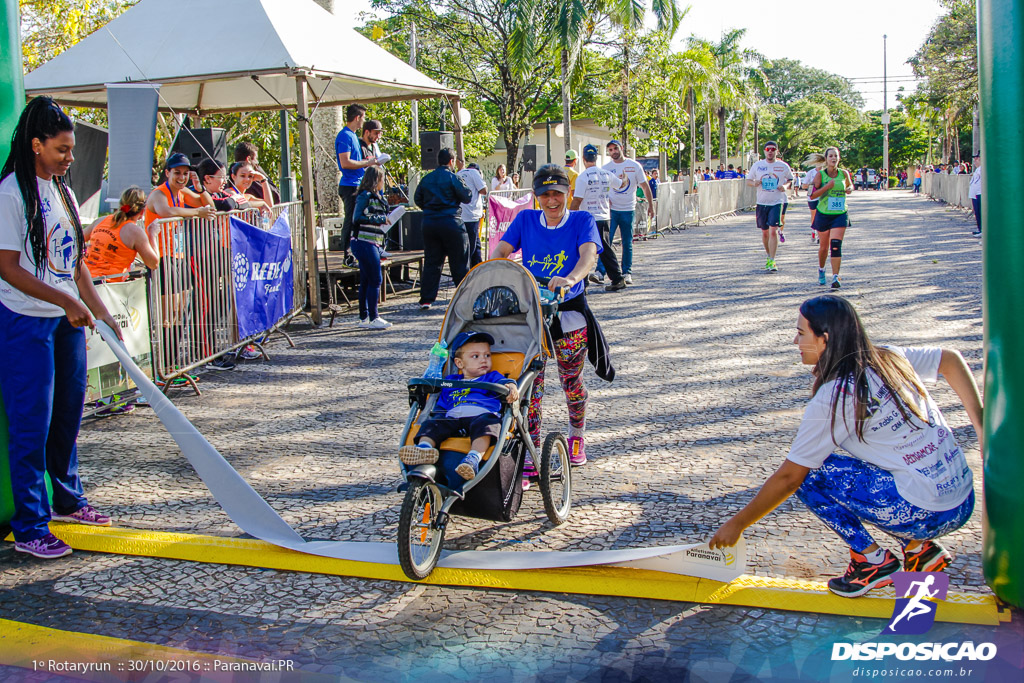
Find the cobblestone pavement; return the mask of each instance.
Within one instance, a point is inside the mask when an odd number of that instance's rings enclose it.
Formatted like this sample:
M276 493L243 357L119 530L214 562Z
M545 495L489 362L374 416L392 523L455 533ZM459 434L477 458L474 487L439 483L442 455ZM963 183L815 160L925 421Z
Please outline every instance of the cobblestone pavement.
M830 641L870 639L885 625L879 620L636 599L450 588L80 552L54 563L30 560L1 544L2 618L222 654L293 659L301 669L364 680L413 680L428 674L447 679L625 680L687 674L690 680L828 679ZM507 525L455 517L445 541L449 549L609 549L700 541L747 501L784 458L807 399L811 379L791 343L799 303L820 292L806 204L792 203L777 273L763 272L764 255L751 212L636 245L633 287L621 293L592 292L591 301L612 346L619 377L608 385L586 370L590 396L587 447L591 462L577 472L571 522L555 529L546 522L538 492L528 492L517 520ZM421 373L444 310L422 313L407 296L388 303L382 313L396 325L384 333L357 330L354 314L328 328L295 327L296 348L270 343L271 362L242 362L234 372L204 374L201 398L177 391L174 403L304 538L394 542L400 501L396 446L407 410L405 379ZM981 249L968 216L904 192L860 192L850 200L854 224L844 244L843 293L857 305L874 340L904 345L948 345L961 350L981 383ZM241 534L212 499L151 411L142 408L127 416L86 422L79 441L82 471L90 501L126 527L232 536ZM747 532L750 572L760 575L822 580L842 572L848 560L842 545L794 498ZM948 571L953 589L987 593L981 571L981 506L968 525L946 538L956 560ZM980 500L982 473L976 437L952 390L941 382L933 393L969 458ZM1019 659L1023 629L1019 612L1012 623L998 629L939 624L927 635L930 640L1008 641ZM559 391L547 392L545 429L563 429L568 417Z

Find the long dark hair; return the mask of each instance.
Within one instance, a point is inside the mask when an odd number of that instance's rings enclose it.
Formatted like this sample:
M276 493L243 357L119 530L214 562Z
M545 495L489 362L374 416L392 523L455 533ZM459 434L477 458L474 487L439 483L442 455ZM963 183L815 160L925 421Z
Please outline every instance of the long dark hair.
M872 344L854 307L844 297L824 295L804 301L799 310L816 336L828 335L826 345L813 370L814 378L812 396L827 382L838 380L831 402L831 427L833 435L840 395L845 412L846 402L851 393L846 387L852 385L857 438L863 442L864 424L869 414L877 408L872 403L867 371L872 370L889 391L903 420L911 425L911 415L925 423L929 421L914 401L915 396L922 397L927 394L916 373L905 358L898 354Z
M21 114L12 136L9 155L0 172L0 181L14 173L24 203L27 228L26 240L29 244L37 275L41 274L47 261L47 238L38 186L32 140L37 139L43 142L61 133L74 131L74 123L50 97L40 96L30 101ZM62 176L54 176L55 185L76 232L77 249L76 270L80 267L85 242L80 219L69 189Z
M375 194L378 192L377 187L380 181L384 176L383 170L377 166L368 166L363 176L357 189L357 194L367 190Z

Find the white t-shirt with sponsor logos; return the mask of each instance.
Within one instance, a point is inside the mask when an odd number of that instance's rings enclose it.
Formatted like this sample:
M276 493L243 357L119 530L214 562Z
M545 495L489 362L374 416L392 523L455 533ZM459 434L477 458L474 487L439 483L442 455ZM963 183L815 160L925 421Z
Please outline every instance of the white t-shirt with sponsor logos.
M623 160L606 164L603 169L620 178L625 178L629 182L621 188L612 188L610 196L610 209L617 211L634 211L637 198L636 193L638 188L647 182L647 178L642 166L634 160L630 159Z
M787 193L782 189L785 183L793 179L792 171L786 162L778 160L771 162L764 160L759 160L751 166L747 177L758 183L756 204L770 206L786 203Z
M484 195L480 192L486 189L486 185L481 174L477 169L471 168L466 168L455 174L462 180L471 193L473 197L469 203L461 205L461 216L463 221L473 221L480 220L483 216L484 211L483 202Z
M47 261L38 270L33 259L30 244L26 237L28 228L25 216L25 206L14 173L0 181L0 249L20 252L20 266L47 284L77 299L81 299L74 278L78 255L78 247L75 228L69 217L53 180L47 181L37 178L47 241ZM37 317L58 317L66 314L61 307L27 295L0 278L0 303L15 313ZM70 193L71 199L75 202L74 194Z
M609 171L596 166L591 166L582 171L577 177L575 185L575 197L580 197L582 201L578 209L589 213L598 221L610 221L610 204L612 190L621 184L621 180Z
M811 399L787 458L797 464L817 469L838 446L853 456L890 472L901 496L915 506L932 511L943 511L955 508L967 498L973 487L972 473L948 425L929 394L915 399L918 407L930 420L925 424L911 414L911 420L904 421L889 391L874 372L868 372L872 406L863 429L864 442L857 438L853 396L848 394L844 410L842 395L838 399L833 442L831 405L834 394L841 389L837 380L823 384ZM935 347L909 348L885 347L905 357L923 382L934 383L937 379L942 349Z

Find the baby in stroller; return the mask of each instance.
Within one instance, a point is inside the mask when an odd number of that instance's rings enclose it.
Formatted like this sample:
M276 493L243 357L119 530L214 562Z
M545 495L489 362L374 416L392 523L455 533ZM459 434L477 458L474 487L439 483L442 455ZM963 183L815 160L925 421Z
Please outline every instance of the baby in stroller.
M399 454L401 462L409 466L436 463L439 457L438 444L464 431L471 439L470 450L454 470L463 480L471 480L477 475L483 452L499 437L501 420L499 415L501 410L500 400L491 392L474 388L443 388L436 404L436 409L445 411L445 417L435 417L424 421L416 437L416 444L401 446ZM446 375L445 380L475 381L508 385L509 391L506 400L511 404L520 398L515 378L508 378L492 369L491 350L494 338L486 332L461 332L452 342L453 362L460 373Z

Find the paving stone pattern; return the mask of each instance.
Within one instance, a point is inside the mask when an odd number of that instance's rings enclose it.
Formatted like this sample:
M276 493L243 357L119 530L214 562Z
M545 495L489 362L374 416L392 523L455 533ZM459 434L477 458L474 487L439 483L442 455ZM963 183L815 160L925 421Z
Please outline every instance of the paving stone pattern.
M867 638L885 626L879 620L593 596L460 589L80 552L48 564L18 555L5 543L0 548L3 618L205 651L256 657L291 657L303 670L362 680L414 680L429 673L443 680L477 680L490 676L544 680L633 680L673 673L700 680L816 678L804 663L825 638ZM742 507L784 458L807 401L811 379L792 342L799 303L825 290L816 283L816 248L811 242L804 201L791 204L777 273L763 272L764 254L751 212L635 245L634 286L618 294L591 287L591 301L612 347L619 376L609 385L588 369L587 466L576 471L571 522L555 529L546 521L538 491L527 492L518 518L508 525L456 517L448 529L446 548L514 551L610 549L695 542L707 538L726 517ZM241 362L235 371L203 374L201 398L176 389L171 396L182 411L269 503L306 539L395 542L400 500L396 448L408 407L404 381L421 373L443 316L443 305L423 314L410 297L399 297L381 311L395 326L383 332L356 330L354 313L329 328L294 327L294 350L279 339L268 346L271 362ZM959 348L981 383L981 249L968 216L904 192L862 192L850 199L853 222L844 245L843 295L855 302L875 342ZM229 536L242 535L210 496L152 412L143 408L128 416L87 421L78 444L89 500L127 527ZM751 574L821 580L843 572L848 559L841 544L794 498L747 532ZM943 541L957 557L949 571L952 589L986 593L981 568L981 506L968 525ZM976 436L954 393L942 382L932 390L973 469L980 501L982 473ZM568 416L550 366L544 430L564 429ZM993 629L939 624L928 637L969 633L975 640L991 638ZM1020 641L1020 615L1010 627Z

